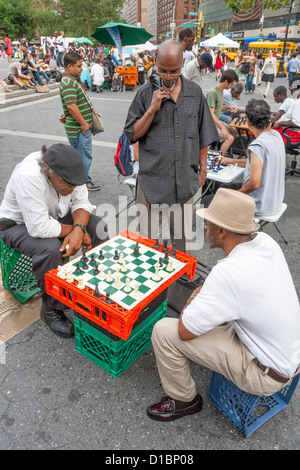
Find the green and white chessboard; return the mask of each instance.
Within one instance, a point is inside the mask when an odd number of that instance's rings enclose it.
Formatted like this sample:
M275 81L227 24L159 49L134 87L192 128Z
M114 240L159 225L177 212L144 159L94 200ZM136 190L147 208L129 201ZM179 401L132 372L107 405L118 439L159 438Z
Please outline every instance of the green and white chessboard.
M139 254L134 256L134 251L136 246L136 242L119 235L113 238L86 253L88 260L88 269L82 270L84 263L80 261L81 256L67 263L63 267L64 271L72 270L74 279L84 276L84 285L94 289L97 284L99 290L102 295L109 293L110 299L114 301L119 305L127 309L131 309L144 299L160 286L183 268L186 264L172 257L173 265L172 273L167 271L168 263L163 262L163 266L159 270L160 281L151 280L156 270L155 266L159 261L160 258L164 258L164 253L157 251L142 244L138 244ZM102 279L92 273L96 266L90 265L91 255L94 254L94 258L98 265L98 270L103 264L103 272L106 276ZM118 288L114 287L115 277L119 268L121 287ZM130 281L129 284L131 288L131 293L125 291L127 277ZM111 271L113 282L107 282L108 271ZM99 253L101 249L105 260L99 260ZM115 250L117 250L120 260L114 260ZM122 273L122 261L125 263L127 271ZM81 272L77 274L74 273L77 267L78 261ZM137 283L139 295L135 297L135 291ZM122 260L121 252L124 256Z

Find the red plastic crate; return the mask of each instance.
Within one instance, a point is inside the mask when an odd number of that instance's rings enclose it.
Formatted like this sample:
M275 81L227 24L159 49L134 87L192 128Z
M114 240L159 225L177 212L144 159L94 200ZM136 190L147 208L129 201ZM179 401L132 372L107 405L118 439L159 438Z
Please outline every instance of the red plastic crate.
M194 278L196 268L197 260L192 256L176 250L176 258L186 265L183 268L168 279L154 291L131 309L127 309L121 306L112 300L110 304L106 304L104 294L97 298L93 296L94 290L86 286L83 290L77 288L77 281L70 283L58 277L56 268L45 275L46 290L49 295L57 299L69 307L81 314L89 320L125 340L129 337L132 330L132 326L137 320L140 314L146 309L151 308L151 304L170 285L183 275L189 276L191 280ZM149 247L153 249L154 241L128 231L123 231L119 235Z

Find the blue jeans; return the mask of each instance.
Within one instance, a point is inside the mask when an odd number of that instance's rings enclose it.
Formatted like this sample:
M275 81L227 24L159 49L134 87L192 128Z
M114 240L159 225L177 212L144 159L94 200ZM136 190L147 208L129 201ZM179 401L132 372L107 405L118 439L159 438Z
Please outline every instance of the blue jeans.
M57 52L56 60L57 62L57 66L59 67L63 67L62 58L63 52Z
M219 119L221 121L225 122L226 124L230 124L230 122L231 122L233 118L230 115L232 111L230 110L226 110L228 111L223 111L220 116Z
M296 74L296 72L289 72L288 77L289 83L292 79Z
M87 182L88 184L93 180L89 174L90 167L92 162L92 134L91 129L87 132L79 132L76 138L72 138L68 137L70 145L78 151L82 157L83 163L88 177Z
M252 74L248 74L246 78L246 91L253 91L253 79L254 75Z

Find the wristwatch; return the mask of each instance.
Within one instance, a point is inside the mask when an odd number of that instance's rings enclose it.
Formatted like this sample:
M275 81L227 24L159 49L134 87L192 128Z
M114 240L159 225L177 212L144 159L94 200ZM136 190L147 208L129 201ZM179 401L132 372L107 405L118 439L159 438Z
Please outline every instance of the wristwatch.
M75 227L80 227L82 230L84 234L88 231L87 230L86 226L85 226L81 224L76 224L72 227L74 228Z

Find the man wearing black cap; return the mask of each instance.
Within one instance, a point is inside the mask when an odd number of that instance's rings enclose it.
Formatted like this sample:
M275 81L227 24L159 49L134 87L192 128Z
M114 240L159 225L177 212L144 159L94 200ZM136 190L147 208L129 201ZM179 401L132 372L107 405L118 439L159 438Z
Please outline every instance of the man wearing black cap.
M209 68L212 72L213 68L212 58L209 53L204 53L199 56L199 57L194 59L187 64L186 69L186 78L194 82L200 86L202 89L202 74L204 74L206 69Z
M64 337L70 337L74 335L73 325L65 315L63 311L67 307L57 300L47 295L45 287L44 275L49 271L63 264L64 258L75 255L83 244L89 249L101 243L107 239L107 229L102 220L92 214L93 208L88 199L88 191L85 183L87 177L81 156L73 147L62 143L53 145L47 150L45 146L40 151L32 153L16 166L7 185L2 203L0 207L0 236L5 244L20 251L32 259L32 269L41 290L42 303L41 318L55 334Z

